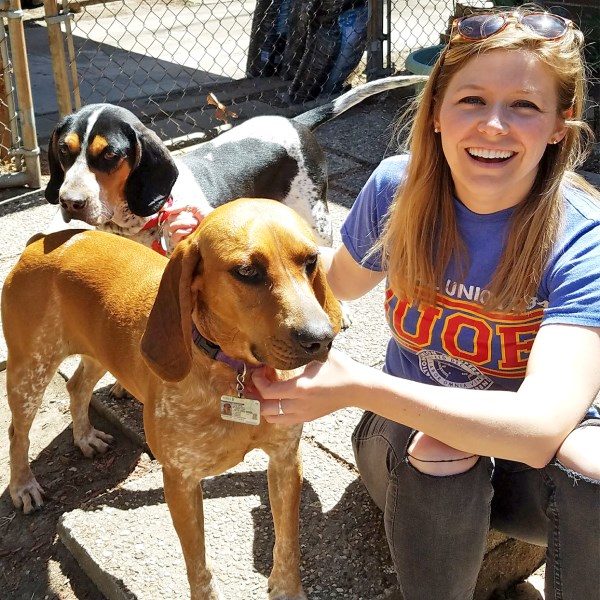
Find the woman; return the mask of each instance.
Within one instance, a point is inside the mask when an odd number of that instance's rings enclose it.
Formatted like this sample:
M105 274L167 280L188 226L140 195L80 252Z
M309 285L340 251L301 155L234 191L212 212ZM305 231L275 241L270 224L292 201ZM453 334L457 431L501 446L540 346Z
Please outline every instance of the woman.
M514 12L469 16L455 21L449 44L438 61L421 96L409 140L410 155L385 159L364 186L342 229L343 245L325 259L331 287L340 300L357 299L387 276L385 311L392 332L383 373L359 364L335 350L324 364L310 363L296 379L272 383L260 369L252 378L263 398L262 413L272 423L305 422L344 407L355 406L366 410L352 437L357 463L368 492L384 512L386 533L404 600L463 600L472 598L490 525L514 537L547 546L546 599L585 600L600 597L600 413L591 405L600 388L600 195L571 171L583 157L584 66L581 58L582 36L568 19L517 8Z

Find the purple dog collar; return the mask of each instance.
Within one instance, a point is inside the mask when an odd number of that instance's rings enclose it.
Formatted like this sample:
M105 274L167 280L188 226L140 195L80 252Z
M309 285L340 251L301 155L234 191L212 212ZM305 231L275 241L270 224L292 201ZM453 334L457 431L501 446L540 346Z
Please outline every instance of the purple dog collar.
M237 371L236 372L241 373L246 371L246 366L244 362L230 357L223 352L220 347L203 336L198 330L194 323L192 323L192 339L195 345L212 359L220 361Z

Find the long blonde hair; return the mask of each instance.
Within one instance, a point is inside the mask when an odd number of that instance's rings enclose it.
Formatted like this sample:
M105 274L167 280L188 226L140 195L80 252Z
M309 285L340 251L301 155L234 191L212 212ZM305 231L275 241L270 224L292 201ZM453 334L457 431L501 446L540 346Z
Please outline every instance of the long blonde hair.
M461 273L466 273L469 258L458 232L453 202L453 183L449 167L443 153L440 137L434 133L434 118L451 79L473 57L496 49L527 50L544 63L555 78L558 94L557 112L561 116L570 111L565 123L567 132L561 143L548 146L541 160L536 179L528 197L517 206L511 218L511 226L499 264L487 288L490 293L486 306L489 310L522 311L536 293L561 225L562 209L561 183L566 180L600 199L596 190L571 171L585 159L593 135L589 127L581 120L585 93L585 67L582 56L583 36L577 29L571 29L558 40L537 39L524 29L510 23L503 31L483 40L466 42L452 41L438 60L414 107L414 120L408 136L409 163L405 179L397 191L378 250L382 252L392 288L397 296L421 303L434 304L437 289L449 264L454 261Z

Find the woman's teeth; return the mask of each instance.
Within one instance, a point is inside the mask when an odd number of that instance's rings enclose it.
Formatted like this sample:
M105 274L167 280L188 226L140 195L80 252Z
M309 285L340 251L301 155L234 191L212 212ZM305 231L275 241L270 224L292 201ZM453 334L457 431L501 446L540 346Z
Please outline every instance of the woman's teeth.
M514 152L508 151L495 150L491 150L479 148L468 148L467 151L470 155L477 158L490 159L507 159L513 156Z

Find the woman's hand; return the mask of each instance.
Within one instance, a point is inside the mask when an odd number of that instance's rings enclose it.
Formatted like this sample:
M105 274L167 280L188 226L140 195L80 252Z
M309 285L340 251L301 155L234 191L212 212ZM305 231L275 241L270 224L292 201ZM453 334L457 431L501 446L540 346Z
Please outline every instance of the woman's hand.
M178 243L187 237L198 227L201 221L214 209L207 205L206 207L190 206L168 207L161 212L168 214L163 227L164 234L169 240L171 249L174 249Z
M283 424L296 424L313 420L345 407L353 405L352 399L361 382L357 376L365 367L357 363L341 352L332 349L326 362L312 362L305 366L299 374L289 380L279 381L271 381L268 377L265 368L258 368L252 375L253 382L263 399L261 403L261 413L267 422ZM279 410L281 402L282 415Z

